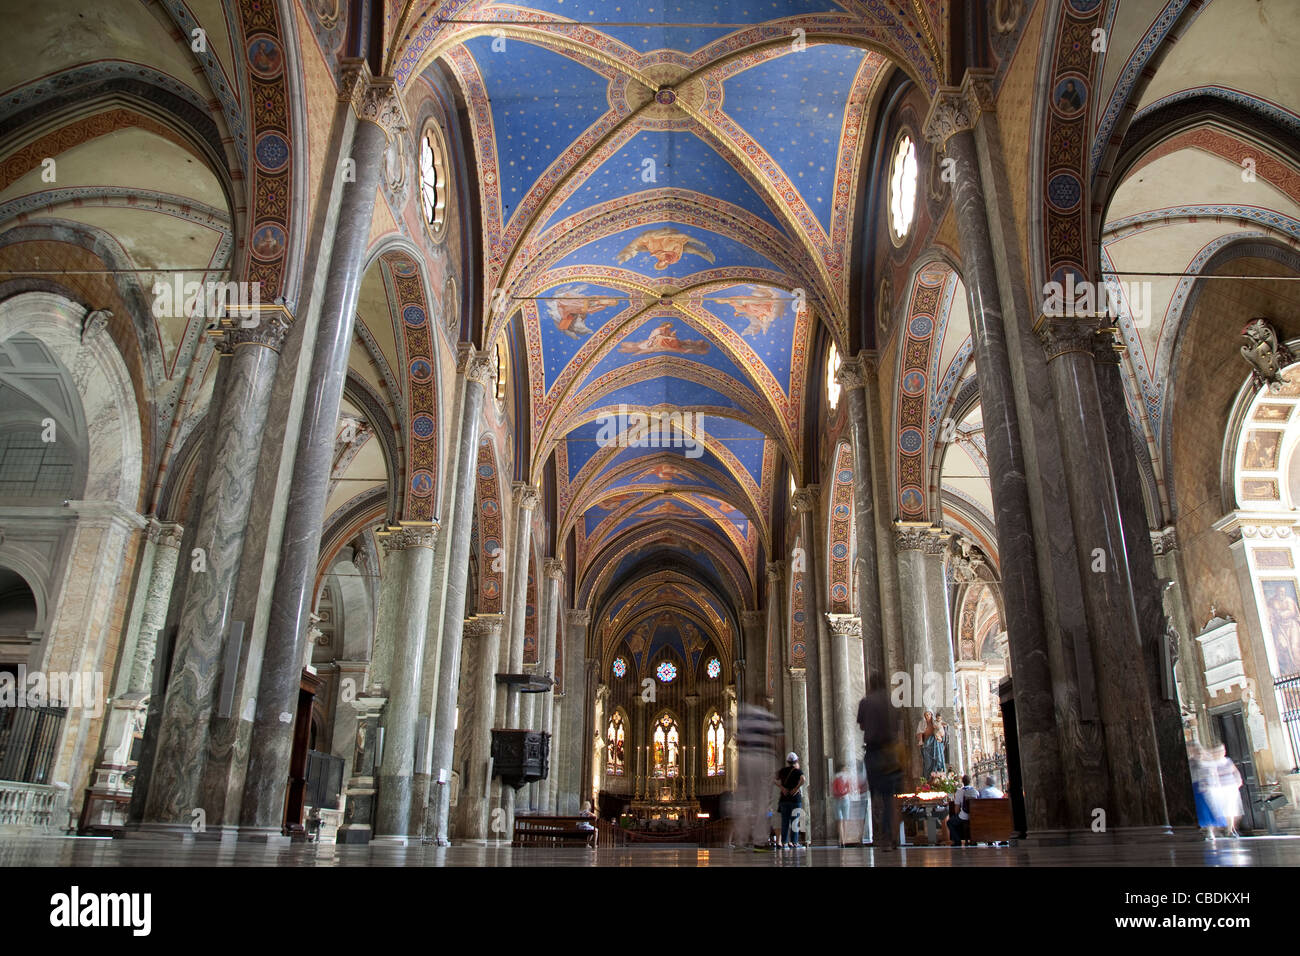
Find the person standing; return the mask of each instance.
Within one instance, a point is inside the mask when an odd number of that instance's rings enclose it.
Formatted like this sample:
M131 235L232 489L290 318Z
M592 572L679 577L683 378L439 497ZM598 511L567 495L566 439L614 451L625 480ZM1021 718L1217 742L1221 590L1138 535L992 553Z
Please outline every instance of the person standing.
M894 797L901 791L903 768L902 730L898 710L892 707L888 692L878 681L860 702L857 715L857 722L864 734L864 757L871 808L872 830L872 845L886 852L898 849L898 830L894 814Z
M792 824L797 810L801 811L802 805L801 789L804 782L804 774L799 765L799 759L796 753L790 752L787 756L786 765L777 771L775 781L780 789L780 796L778 804L781 820L781 844L785 849L802 845L800 839L800 827L795 827L792 840Z
M994 777L990 775L985 777L984 785L979 791L978 796L982 799L990 798L997 799L1003 798L1005 795L1003 791L995 785Z
M979 798L979 793L970 783L970 775L962 775L962 786L954 796L953 804L957 814L957 820L953 832L955 845L970 845L970 802Z

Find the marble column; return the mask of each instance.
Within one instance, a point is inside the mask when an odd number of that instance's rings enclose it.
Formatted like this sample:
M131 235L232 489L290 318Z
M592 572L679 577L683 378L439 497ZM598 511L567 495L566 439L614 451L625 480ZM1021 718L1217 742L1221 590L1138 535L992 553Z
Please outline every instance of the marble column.
M511 575L509 595L510 607L509 621L510 635L506 673L523 674L523 665L528 572L531 559L532 514L539 502L539 491L525 482L515 482L511 485L515 516L511 557ZM521 695L512 689L508 693L506 709L506 727L521 728Z
M974 344L998 542L1018 726L1018 752L1023 775L1028 831L1037 833L1068 828L1071 804L1059 798L1066 789L1058 735L1052 671L1031 517L1029 489L998 282L973 129L982 109L987 109L992 99L990 83L969 73L962 89L944 88L937 93L926 123L926 139L943 149L952 166L955 209ZM1082 828L1087 822L1079 818L1072 825ZM1074 781L1076 790L1087 782Z
M1068 498L1077 555L1083 578L1091 655L1096 667L1096 691L1110 779L1110 795L1104 806L1109 832L1164 830L1168 823L1145 663L1140 652L1141 640L1105 422L1097 382L1095 357L1096 321L1043 316L1036 328L1045 348L1055 401L1055 410L1065 458Z
M854 518L857 547L858 607L867 686L886 686L885 651L878 562L875 531L876 521L872 480L871 442L863 358L849 357L842 360L836 379L842 388L848 407L854 468L853 488L854 496Z
M280 833L302 666L326 503L332 470L340 406L354 330L356 309L384 152L394 130L402 125L401 106L392 77L372 78L363 64L354 64L344 76L341 97L350 99L357 118L349 155L355 162L355 179L344 186L306 389L304 412L297 436L292 487L288 501L259 680L240 821L245 836L256 837Z
M492 704L495 696L498 652L503 621L501 614L480 614L464 622L464 637L477 661L474 705L469 728L467 774L461 782L460 802L465 839L474 842L484 842L492 838L490 795L491 734L494 712Z
M782 645L784 641L785 627L782 611L782 599L785 587L785 566L783 561L771 561L766 564L767 587L766 598L766 628L763 658L754 677L750 681L751 702L771 712L780 696L780 669L782 662ZM769 664L771 669L773 685L770 691L768 686Z
M180 616L140 829L189 834L200 810L198 793L207 753L210 722L217 704L216 692L230 621L230 609L242 554L269 400L287 324L281 312L264 310L250 329L226 319L216 331L221 337L217 345L227 381L219 412L208 437L212 447L209 469L201 475L200 508L191 548L190 571L185 577Z
M593 784L595 770L593 766L593 742L598 724L596 706L599 683L599 660L588 656L584 661L585 678L582 711L582 734L580 740L581 759L580 784L578 799L579 807L585 801L596 801L597 789ZM590 613L584 610L570 613L584 615L581 625L585 632ZM627 740L635 745L635 738L630 736L631 726L629 728ZM632 756L636 752L633 745Z
M1163 583L1165 608L1173 630L1165 636L1171 645L1170 650L1175 662L1176 685L1181 705L1189 715L1188 721L1195 726L1195 738L1205 745L1210 741L1202 735L1209 724L1208 712L1205 702L1207 697L1204 671L1199 664L1199 655L1194 638L1199 631L1188 613L1186 601L1185 578L1181 567L1179 542L1175 527L1170 525L1156 531L1152 531L1150 535L1156 572Z
M833 804L828 798L829 790L825 762L826 755L823 698L822 624L822 586L819 556L821 552L816 531L815 514L819 495L816 486L809 486L795 491L792 502L800 518L801 538L806 563L804 605L805 611L804 632L806 671L806 746L799 753L808 781L805 796L805 820L810 821L832 810Z
M787 741L787 750L793 750L799 757L805 773L809 774L810 764L814 762L809 741L809 728L812 711L806 668L790 666L786 669L790 699L790 711L788 725L791 734ZM801 827L801 842L811 842L811 821L814 810L809 795L811 784L811 779L805 789ZM767 800L774 808L776 800L770 795ZM780 754L778 763L784 765L784 754ZM774 819L774 823L779 829L779 822ZM820 764L820 756L815 760Z
M742 700L758 700L766 695L766 666L768 651L766 630L768 621L768 613L762 610L745 610L740 613L744 641L742 658L743 666L737 666L737 693Z
M1169 625L1164 608L1164 588L1158 576L1133 439L1120 368L1122 346L1116 345L1110 332L1094 340L1097 379L1119 506L1120 525L1129 566L1131 584L1155 729L1167 816L1171 826L1198 828L1198 824L1179 702L1167 662Z
M478 440L484 398L493 374L492 359L485 353L466 350L461 352L459 370L465 380L454 491L450 505L450 535L445 605L440 638L441 646L436 700L434 710L432 772L435 779L444 773L449 780L454 758L455 718L460 678L460 656L463 635L475 489ZM450 797L447 786L438 786L434 830L439 845L448 845Z
M589 736L586 728L590 703L587 696L586 638L589 611L574 609L566 612L563 695L561 699L562 714L561 723L563 734L561 742L563 753L557 812L563 814L576 814L580 809L585 789L582 784L584 745Z
M911 598L904 604L904 637L906 656L903 670L908 678L903 687L911 693L904 697L904 731L911 755L909 778L920 779L922 764L914 733L926 709L941 714L947 719L953 715L948 703L955 674L951 637L951 618L948 606L945 563L950 534L942 529L923 523L897 522L896 527L897 561L902 592Z
M888 468L889 448L886 443L887 431L881 406L881 394L877 353L864 350L857 357L864 382L863 395L866 408L867 441L870 452L866 460L871 482L869 492L873 505L873 536L877 565L879 607L881 623L881 638L886 687L890 675L901 668L904 657L897 562L893 559L895 539L891 516L895 511L891 481ZM864 601L863 593L860 589L859 600Z
M855 680L852 652L867 653L857 646L861 639L861 625L857 615L827 613L825 617L829 625L834 734L835 738L834 755L837 765L852 770L856 766L862 747L862 733L856 723L858 705L865 691L860 677Z
M412 780L415 764L420 681L428 623L428 607L432 576L433 550L439 528L434 524L405 524L378 535L387 553L392 573L399 577L398 593L400 602L394 621L392 668L384 720L384 751L378 775L378 802L375 820L375 839L404 844L412 832Z
M152 564L126 689L127 694L147 696L152 686L154 661L156 655L158 634L164 627L180 553L180 547L183 530L180 525L153 522L149 529L149 535L155 545Z
M564 561L549 557L544 563L545 593L542 604L544 614L540 645L540 672L548 677L553 674L555 660L561 587L565 574ZM550 776L554 777L557 758L553 716L555 697L553 691L538 696L541 714L538 730L551 735ZM539 782L539 811L544 814L554 813L554 805L551 798L551 779Z
M345 844L368 843L372 836L377 792L376 781L379 767L380 731L381 716L385 705L385 698L367 696L354 699L356 729L352 771L345 789L345 803L344 822L338 833L338 842Z

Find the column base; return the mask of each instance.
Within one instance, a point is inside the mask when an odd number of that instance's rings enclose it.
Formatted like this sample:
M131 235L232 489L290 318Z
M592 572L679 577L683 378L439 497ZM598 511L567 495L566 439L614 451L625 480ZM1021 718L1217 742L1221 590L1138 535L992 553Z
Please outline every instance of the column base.
M239 842L245 843L264 844L268 846L288 846L293 842L291 837L283 834L278 828L258 827L246 827L238 827L235 832Z
M409 845L412 838L407 836L399 835L386 835L382 836L372 836L369 841L371 846L401 847L405 847Z
M130 840L161 839L187 844L199 844L228 843L234 840L235 828L222 826L207 828L200 832L195 832L189 823L170 823L146 822L133 826L129 826L121 833L121 838Z
M336 840L337 844L352 845L362 845L370 843L373 838L372 830L369 825L344 825L338 832Z

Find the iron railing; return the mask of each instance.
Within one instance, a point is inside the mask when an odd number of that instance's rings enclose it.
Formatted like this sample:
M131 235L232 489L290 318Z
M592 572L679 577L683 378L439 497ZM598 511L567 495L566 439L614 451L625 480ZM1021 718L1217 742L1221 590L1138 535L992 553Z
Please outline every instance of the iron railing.
M0 780L39 784L49 784L55 761L66 709L62 707L41 706L37 707L0 707Z
M1281 678L1274 683L1281 710L1281 718L1289 737L1293 767L1293 772L1300 772L1300 673Z

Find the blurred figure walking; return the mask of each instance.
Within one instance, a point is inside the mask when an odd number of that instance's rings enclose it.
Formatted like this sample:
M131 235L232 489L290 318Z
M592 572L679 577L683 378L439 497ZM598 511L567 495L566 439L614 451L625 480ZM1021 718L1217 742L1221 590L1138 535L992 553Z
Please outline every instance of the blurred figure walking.
M898 831L894 813L894 796L901 791L903 766L901 721L899 711L892 706L887 690L877 682L862 700L858 708L857 723L863 731L867 780L870 793L872 828L872 845L884 851L898 849Z
M739 847L747 846L759 850L771 850L770 837L771 772L777 757L777 741L784 729L774 715L762 708L751 704L742 704L739 709L736 734L739 766L738 784L729 815L732 820L732 843Z

